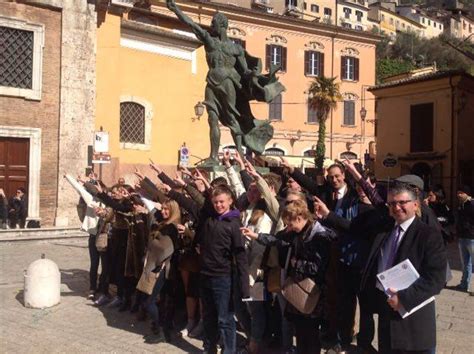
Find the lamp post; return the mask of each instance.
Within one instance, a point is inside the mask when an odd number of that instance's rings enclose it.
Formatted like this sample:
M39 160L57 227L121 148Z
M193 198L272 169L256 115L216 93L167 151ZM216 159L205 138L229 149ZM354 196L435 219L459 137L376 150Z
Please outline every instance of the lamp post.
M199 101L194 107L195 117L192 117L192 121L194 122L196 120L200 120L200 117L203 115L205 107L203 103Z

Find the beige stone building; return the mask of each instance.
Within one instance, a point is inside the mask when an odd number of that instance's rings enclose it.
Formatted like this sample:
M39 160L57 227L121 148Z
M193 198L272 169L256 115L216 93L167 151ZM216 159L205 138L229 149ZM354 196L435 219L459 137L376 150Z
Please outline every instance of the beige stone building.
M474 20L465 13L459 10L456 14L446 16L444 19L444 23L445 33L459 39L469 39L470 43L474 43Z
M88 145L92 144L93 121L95 114L95 43L96 19L94 6L85 1L38 0L33 2L0 1L0 42L7 55L0 74L0 185L10 197L18 187L26 188L28 199L28 219L40 221L42 226L79 224L76 212L77 194L63 182L62 173L84 173L87 166Z
M338 0L337 3L337 24L342 27L347 28L363 31L370 30L370 26L368 20L368 2L364 0Z
M462 183L474 186L474 156L473 133L474 101L474 77L460 71L428 72L419 71L400 76L370 89L376 98L377 145L376 174L380 179L395 178L400 175L409 173L418 175L424 179L426 186L442 185L449 199L453 203L457 186ZM396 161L394 167L388 163Z

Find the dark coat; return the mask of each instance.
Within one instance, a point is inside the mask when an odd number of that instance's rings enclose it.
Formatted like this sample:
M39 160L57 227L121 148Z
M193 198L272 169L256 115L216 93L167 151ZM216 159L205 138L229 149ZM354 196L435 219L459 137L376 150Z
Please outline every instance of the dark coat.
M423 223L417 216L406 232L398 249L394 264L396 264L408 258L420 275L419 279L408 288L398 292L399 299L405 309L409 311L424 301L440 292L445 284L447 258L441 232ZM384 315L379 318L389 318L391 331L391 348L401 350L426 350L436 347L436 325L435 302L430 303L404 319L396 312L391 309L386 302L386 297L381 298L382 292L375 288L375 278L377 271L380 250L391 231L378 234L373 243L362 277L361 286L363 300L376 303L378 313Z
M463 203L461 203L457 211L457 224L456 222L457 230L457 237L459 238L474 239L474 200L468 200Z

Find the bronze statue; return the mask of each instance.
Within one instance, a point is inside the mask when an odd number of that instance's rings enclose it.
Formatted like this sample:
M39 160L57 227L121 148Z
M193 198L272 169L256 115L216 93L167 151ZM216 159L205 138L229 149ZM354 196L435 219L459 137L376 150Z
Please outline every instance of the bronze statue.
M211 148L210 157L205 160L205 164L214 165L218 163L218 151L220 139L219 121L230 130L238 151L242 154L242 145L256 153L260 154L264 151L266 143L273 137L273 128L268 120L257 120L252 114L249 103L250 100L269 102L286 89L274 75L280 69L272 65L267 75L261 75L261 63L260 59L252 57L239 45L232 42L227 36L228 21L225 15L218 12L213 16L210 33L204 29L183 13L173 0L167 0L167 7L177 15L178 19L189 26L197 37L205 45L206 58L209 69L206 80L205 99L204 103L207 109L210 129L210 138Z

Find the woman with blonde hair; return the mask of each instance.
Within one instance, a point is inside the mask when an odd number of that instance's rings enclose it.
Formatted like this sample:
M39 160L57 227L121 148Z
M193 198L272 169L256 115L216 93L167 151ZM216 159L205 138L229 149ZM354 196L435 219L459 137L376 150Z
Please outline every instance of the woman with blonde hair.
M161 290L169 276L170 270L173 266L171 262L173 254L177 248L178 238L178 230L177 226L181 221L181 212L177 202L169 199L163 202L158 220L162 220L157 224L152 225L148 243L147 251L144 268L144 276L153 273L156 279L155 284L151 293L144 302L144 307L152 319L152 330L153 334L150 336L145 336L146 342L155 343L165 340L164 334L160 327L159 318L159 312L156 302Z
M242 231L245 236L252 238L265 245L276 244L281 255L280 260L285 260L285 264L280 265L284 269L286 279L291 278L295 283L308 278L316 284L320 291L319 302L309 314L302 313L288 301L285 310L285 316L294 324L296 335L297 353L319 353L321 348L319 340L319 327L324 305L325 285L325 277L330 254L329 249L330 243L335 237L335 233L331 230L324 227L317 221L313 221L313 217L305 201L295 200L284 207L282 215L286 228L275 235L257 234L248 228L243 228Z

